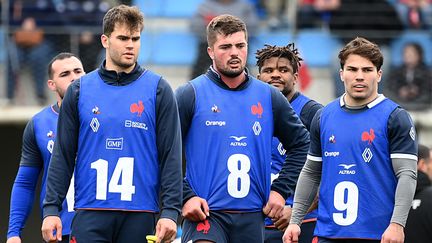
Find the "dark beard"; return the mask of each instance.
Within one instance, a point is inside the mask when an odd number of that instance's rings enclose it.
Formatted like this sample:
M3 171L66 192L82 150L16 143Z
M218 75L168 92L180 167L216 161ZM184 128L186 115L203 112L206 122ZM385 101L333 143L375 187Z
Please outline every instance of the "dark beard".
M221 74L230 78L234 78L237 77L243 73L244 69L240 69L242 70L219 70L219 71Z

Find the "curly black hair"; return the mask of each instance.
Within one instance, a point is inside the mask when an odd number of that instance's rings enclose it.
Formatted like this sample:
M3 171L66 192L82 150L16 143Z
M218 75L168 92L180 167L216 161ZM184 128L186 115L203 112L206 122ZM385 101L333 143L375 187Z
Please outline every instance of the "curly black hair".
M257 63L256 64L258 67L259 72L260 72L265 60L266 60L273 57L278 57L287 58L289 61L293 69L293 73L297 73L301 65L300 61L304 60L299 56L299 52L297 48L296 49L294 43L289 43L288 45L284 46L269 45L267 44L264 45L264 48L257 50L255 54L256 54Z

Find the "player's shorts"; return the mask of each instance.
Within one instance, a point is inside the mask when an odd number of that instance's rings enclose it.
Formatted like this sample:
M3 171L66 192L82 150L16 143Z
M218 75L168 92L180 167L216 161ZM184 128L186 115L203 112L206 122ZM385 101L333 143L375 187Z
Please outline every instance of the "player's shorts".
M301 228L301 233L299 239L299 243L311 243L313 238L314 228L315 230L316 221L308 221L310 222L306 222L302 223ZM282 238L285 231L281 231L274 227L266 227L265 230L265 243L281 243L283 242Z
M70 238L70 242L84 243L101 242L108 242L125 243L136 242L137 239L146 239L146 235L154 234L154 231L156 223L156 217L155 213L145 212L131 212L119 211L97 210L77 210L72 222Z
M198 240L203 240L221 243L228 243L264 242L264 215L262 212L234 213L222 211L210 211L210 215L206 220L199 222L193 222L185 219L183 223L182 243L190 242L194 242Z
M318 241L314 241L314 242L321 243L380 243L380 240L376 240L358 239L332 239L320 237L315 237L318 238Z

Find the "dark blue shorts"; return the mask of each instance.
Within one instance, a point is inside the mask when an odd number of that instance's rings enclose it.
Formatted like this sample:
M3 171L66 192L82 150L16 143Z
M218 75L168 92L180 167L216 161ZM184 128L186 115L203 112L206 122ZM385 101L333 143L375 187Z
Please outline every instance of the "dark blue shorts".
M311 222L306 222L301 225L301 233L299 239L299 243L311 243L313 238L314 228L315 230L316 221L309 221ZM285 231L281 231L276 228L274 228L266 227L265 232L265 243L283 243L282 239L284 232Z
M144 243L147 235L154 233L156 218L156 214L147 212L131 212L119 211L97 210L78 210L75 214L74 218L72 222L72 227L70 236L71 242L84 243L89 243L96 242L100 243L104 242L109 243L113 242L120 243L136 242L139 239L143 239Z
M220 243L235 243L258 242L264 242L264 215L262 212L244 213L231 213L220 211L210 211L210 216L205 221L197 222L193 222L185 219L183 223L182 243L190 241L194 242L198 240L205 240Z
M318 243L379 243L382 241L378 240L374 240L360 239L332 239L320 237L318 237Z

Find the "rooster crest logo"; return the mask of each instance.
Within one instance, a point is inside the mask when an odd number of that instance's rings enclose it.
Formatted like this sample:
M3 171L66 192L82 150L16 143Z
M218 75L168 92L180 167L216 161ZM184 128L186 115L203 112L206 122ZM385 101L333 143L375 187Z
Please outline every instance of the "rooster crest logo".
M263 112L263 108L260 102L259 101L257 105L252 105L251 107L251 111L253 115L257 115L259 119L260 117L261 119Z
M220 112L220 109L214 104L211 109L213 111L211 112L218 113Z
M100 114L99 108L96 106L92 109L92 113L95 114Z
M140 117L141 117L141 115L144 110L144 106L142 101L140 100L139 99L138 103L132 103L130 106L130 112L133 113L137 113L137 116Z
M368 144L372 144L372 142L373 142L375 138L375 134L373 129L370 129L369 133L366 131L363 132L361 136L361 140L364 141L368 141Z
M70 240L70 243L77 243L76 238L74 235Z
M196 230L199 232L202 231L203 234L208 234L208 232L210 229L210 224L208 220L206 218L205 220L197 224Z

